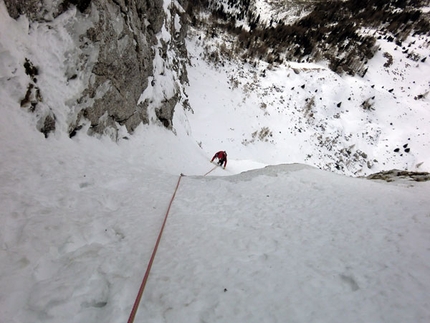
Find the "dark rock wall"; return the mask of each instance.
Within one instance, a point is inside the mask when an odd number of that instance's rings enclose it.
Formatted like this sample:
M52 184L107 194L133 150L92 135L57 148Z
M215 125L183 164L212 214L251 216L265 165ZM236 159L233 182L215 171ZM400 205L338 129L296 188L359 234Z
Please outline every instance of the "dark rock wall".
M166 50L178 56L174 63L166 63L166 68L173 68L179 85L187 82L186 69L185 65L187 54L184 40L186 35L186 20L180 7L172 5L167 15L163 7L163 0L67 0L55 2L50 8L43 5L43 1L29 0L4 0L11 17L16 19L21 15L26 15L30 21L46 22L54 19L68 10L78 10L80 22L66 27L70 33L74 34L77 43L74 61L69 63L67 79L74 81L80 80L85 83L83 92L75 102L68 102L73 116L68 122L69 133L72 137L82 126L85 121L90 121L89 134L109 133L114 139L118 132L118 125L125 126L128 132L132 133L139 124L150 122L148 115L148 102L139 102L139 98L148 86L148 78L153 76L154 70L153 62L156 50L165 52L159 56L167 58ZM182 100L182 92L180 86L162 100L160 105L154 108L159 124L171 128L175 105ZM164 26L172 34L169 42L160 45L157 36ZM175 30L172 17L177 15L181 16L181 31ZM76 24L87 25L86 29ZM54 115L49 121L56 120ZM55 129L55 125L49 128Z

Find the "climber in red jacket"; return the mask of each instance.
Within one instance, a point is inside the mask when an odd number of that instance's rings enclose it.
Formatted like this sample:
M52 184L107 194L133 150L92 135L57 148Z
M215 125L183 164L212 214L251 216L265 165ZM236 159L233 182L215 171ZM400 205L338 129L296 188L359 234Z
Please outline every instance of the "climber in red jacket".
M221 167L222 166L224 162L224 168L223 166L224 170L227 164L227 155L226 151L220 151L216 153L215 154L211 160L212 163L215 158L218 158L218 163Z

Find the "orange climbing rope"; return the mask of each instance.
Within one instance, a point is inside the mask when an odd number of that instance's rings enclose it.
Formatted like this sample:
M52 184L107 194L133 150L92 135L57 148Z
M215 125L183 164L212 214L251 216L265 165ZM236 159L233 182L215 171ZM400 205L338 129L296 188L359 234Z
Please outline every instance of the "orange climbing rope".
M179 186L181 179L184 175L181 173L178 180L177 184L171 199L161 228L155 245L149 262L144 276L139 290L136 298L131 312L127 323L133 323L144 291L150 272L161 238L167 219L172 204ZM212 169L202 176L206 176L218 167L216 164Z
M206 176L207 175L217 168L218 166L217 165L205 174L202 176Z
M131 312L127 323L132 323L134 320L143 292L145 288L152 265L160 242L161 238L167 219L169 212L177 191L182 177L185 175L181 174L179 177L177 184L171 199L160 231L149 262L143 279L138 293Z

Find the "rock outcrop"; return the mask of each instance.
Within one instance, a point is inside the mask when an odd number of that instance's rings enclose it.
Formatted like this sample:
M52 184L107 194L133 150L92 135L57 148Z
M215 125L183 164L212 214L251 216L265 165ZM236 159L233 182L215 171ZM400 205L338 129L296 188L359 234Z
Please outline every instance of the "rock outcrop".
M410 181L423 182L430 180L430 173L426 172L414 172L410 171L394 169L389 171L383 171L373 174L367 176L368 179L375 180L383 180L388 182L392 182L397 180L401 180L401 179Z
M90 123L88 133L93 134L109 134L113 139L117 139L119 126L125 126L128 132L132 133L139 124L154 122L171 129L174 110L177 103L183 101L184 93L182 85L187 82L186 66L187 54L184 40L186 35L186 17L180 1L173 1L167 8L163 0L68 0L46 3L35 0L4 0L11 18L17 19L22 15L27 16L29 22L49 23L74 10L75 16L64 26L75 42L75 49L64 58L67 82L81 82L81 91L74 100L67 100L67 130L72 137L82 128L83 123ZM42 114L40 130L47 136L50 131L54 131L57 118L52 112ZM166 76L168 73L174 88L166 88L165 82L157 82L159 75ZM153 93L157 98L141 94L152 88L158 88ZM37 88L42 94L50 89ZM42 71L44 66L37 66Z

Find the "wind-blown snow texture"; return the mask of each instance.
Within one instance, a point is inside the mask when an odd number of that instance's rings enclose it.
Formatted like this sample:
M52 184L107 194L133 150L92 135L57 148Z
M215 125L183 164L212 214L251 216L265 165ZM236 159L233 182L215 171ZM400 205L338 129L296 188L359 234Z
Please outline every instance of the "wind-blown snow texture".
M187 91L194 114L177 108L174 119L175 134L161 127L149 125L139 127L133 136L115 143L104 137L98 139L86 136L84 128L72 139L61 129L47 139L34 127L34 116L19 107L20 98L28 83L21 65L25 57L31 57L40 68L39 82L51 85L53 98L72 99L78 85L63 86L66 67L57 58L69 47L57 47L62 43L61 24L56 25L56 52L38 52L53 40L42 25L34 25L29 33L25 18L16 22L8 18L4 4L0 2L0 95L1 99L0 152L0 322L30 323L45 322L126 322L131 309L180 172L186 174L177 192L135 322L428 322L430 318L428 299L430 292L430 184L401 181L392 183L376 182L332 173L298 163L324 166L333 160L326 145L317 150L315 128L324 125L327 133L337 133L342 144L351 133L351 155L360 150L377 160L374 169L409 168L429 169L428 98L413 100L414 96L428 91L428 63L411 63L400 55L394 57L395 68L385 71L383 67L385 47L370 63L371 67L365 79L336 76L323 66L298 64L271 70L266 66L237 68L232 64L216 68L203 62L196 38L190 38L188 45L192 64L189 69L190 85ZM208 161L219 148L229 152L228 169L217 168L206 177L201 176L214 167ZM315 96L314 120L303 118L303 106L310 95ZM361 111L356 105L375 94L375 111ZM261 139L251 134L265 127L273 133ZM44 103L58 109L63 106L46 94ZM392 152L407 142L412 149L410 154ZM343 171L349 175L359 170L359 160ZM370 172L364 164L362 173Z

